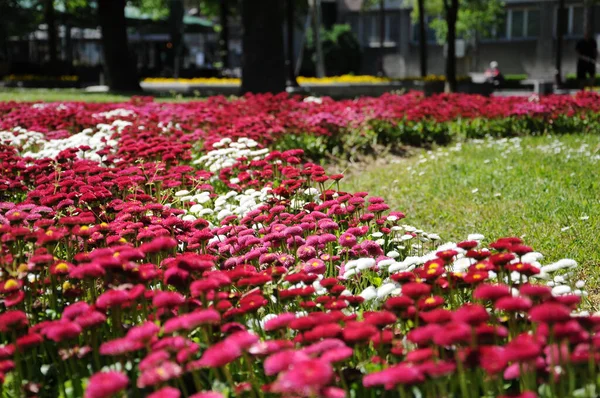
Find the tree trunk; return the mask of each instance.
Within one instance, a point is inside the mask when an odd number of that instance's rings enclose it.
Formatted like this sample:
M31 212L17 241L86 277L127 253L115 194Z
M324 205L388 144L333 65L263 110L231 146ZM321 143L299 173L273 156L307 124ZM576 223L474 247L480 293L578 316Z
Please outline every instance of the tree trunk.
M55 65L58 59L57 54L58 51L57 46L57 34L55 13L54 4L54 0L45 0L44 5L44 20L47 26L47 38L49 61L51 65Z
M242 93L264 93L268 92L275 93L285 91L285 67L283 33L283 16L280 0L242 0L242 18L243 34L242 41L243 49L242 72Z
M72 28L70 18L71 11L65 2L65 12L62 14L61 23L64 28L64 39L61 43L61 45L64 50L63 54L64 54L63 58L68 68L68 75L73 74L73 55L72 34L71 30Z
M324 58L322 45L321 38L321 0L309 0L309 4L311 8L312 14L312 20L313 38L315 50L316 60L316 77L321 78L326 75L324 62Z
M104 54L104 66L110 89L117 91L141 91L135 65L132 60L128 47L128 42L125 15L124 14L125 0L98 0L98 13L99 23L102 33L102 42Z
M420 69L421 77L427 77L427 37L425 13L424 0L418 0L419 20L419 34L420 38L419 42L420 56Z
M385 76L384 63L384 56L385 34L385 0L380 0L379 5L379 13L380 33L379 31L380 37L380 48L378 62L378 72L380 76Z
M180 71L183 43L183 31L184 25L183 21L184 15L184 9L183 0L170 0L169 6L170 39L172 44L171 51L172 56L171 63L173 70L173 77L178 79Z
M72 30L72 26L68 23L64 25L65 27L65 56L66 54L65 60L69 66L69 68L72 68L73 64L73 49Z
M557 20L556 51L556 66L555 64L556 72L555 79L558 86L562 85L562 50L564 30L563 18L565 17L565 0L558 0Z
M9 56L8 47L8 40L7 36L6 28L4 24L0 24L0 63L3 61L8 61Z
M444 0L444 4L446 9L447 33L447 45L446 70L446 92L455 92L457 87L456 70L456 24L459 4L459 0Z
M286 43L287 51L286 62L287 76L286 87L299 87L296 78L294 60L294 39L295 21L294 4L294 0L286 0Z
M220 58L224 69L230 68L229 67L229 13L230 15L228 0L220 0L220 20L221 28L219 40L219 44Z

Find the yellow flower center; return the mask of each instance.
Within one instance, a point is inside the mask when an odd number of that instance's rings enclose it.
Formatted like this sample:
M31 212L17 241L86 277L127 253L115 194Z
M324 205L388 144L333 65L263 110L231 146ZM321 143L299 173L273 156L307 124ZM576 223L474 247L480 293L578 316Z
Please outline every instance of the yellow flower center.
M67 264L63 262L61 262L56 265L55 269L62 272L67 272L69 269Z
M320 265L318 261L317 263L316 261L312 263L313 268L314 267L318 267Z
M18 283L15 279L10 279L8 280L7 280L4 286L4 289L7 290L11 290L17 288L18 288L19 284Z
M433 275L437 272L436 269L429 269L427 272L428 275Z
M120 251L119 253L118 251L114 253L113 256L114 257L116 258L120 256Z
M122 243L127 243L127 240L126 239L122 237L122 238L119 239L119 242Z
M50 230L49 230L44 233L48 236L52 236L54 233L54 231Z
M71 289L72 287L71 283L69 281L65 281L62 286L63 291L65 291Z
M478 263L475 267L476 269L481 270L485 269L486 267L486 265L482 263Z
M432 297L428 298L425 301L426 304L435 304L436 300Z
M16 217L20 216L21 213L19 212L14 212L12 215Z
M89 230L89 227L84 225L85 226L81 226L80 229L80 231L85 231Z
M475 274L473 277L473 279L478 280L482 278L482 275L478 274Z

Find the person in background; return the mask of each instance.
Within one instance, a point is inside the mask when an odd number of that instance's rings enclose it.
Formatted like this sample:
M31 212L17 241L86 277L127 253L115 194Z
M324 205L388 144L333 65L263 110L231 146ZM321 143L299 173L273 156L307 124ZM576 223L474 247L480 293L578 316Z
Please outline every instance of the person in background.
M586 31L583 39L579 40L576 45L576 51L578 55L577 66L577 78L580 83L582 89L585 89L586 85L592 86L595 78L596 70L596 61L598 53L597 44L596 40L591 35L588 30Z
M504 82L504 78L498 67L498 63L499 62L494 61L490 62L490 68L488 68L485 72L486 82L491 83L495 86L501 86Z

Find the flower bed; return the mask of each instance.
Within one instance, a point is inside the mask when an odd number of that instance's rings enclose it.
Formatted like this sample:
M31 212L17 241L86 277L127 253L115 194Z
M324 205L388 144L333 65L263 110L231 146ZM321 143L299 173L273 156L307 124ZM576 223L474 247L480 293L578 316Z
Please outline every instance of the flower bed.
M0 158L3 172L0 176L0 386L5 396L87 396L217 397L232 396L336 397L353 396L537 396L596 396L598 317L578 311L585 286L569 277L576 265L571 259L543 265L542 256L517 238L502 238L485 247L479 234L460 243L442 243L439 236L405 224L404 215L366 192L339 192L340 175L329 175L317 164L304 162L302 149L274 150L286 129L310 128L309 133L319 137L364 126L412 107L398 102L378 110L382 100L367 99L353 110L353 102L316 104L270 97L249 97L235 102L212 98L207 104L157 104L138 99L130 104L1 104ZM423 104L417 97L386 99ZM319 114L321 107L331 110L327 117ZM328 122L311 123L311 117Z
M376 98L363 98L355 100L335 101L328 98L307 98L265 95L244 97L232 100L221 97L212 97L204 101L180 103L156 103L148 98L135 98L129 103L112 104L74 103L54 105L23 103L0 103L0 131L20 127L25 130L50 133L50 138L62 138L81 131L85 128L98 122L98 114L116 112L111 118L116 118L120 112L131 113L120 118L154 128L173 126L178 133L192 137L193 142L210 149L210 144L224 137L246 137L280 150L301 148L310 159L319 159L326 153L336 154L359 150L369 150L374 144L395 145L429 145L433 143L446 143L455 139L551 133L597 132L600 97L594 93L581 93L574 97L566 96L487 98L468 94L441 95L425 98L420 93L412 92L406 95L387 94Z

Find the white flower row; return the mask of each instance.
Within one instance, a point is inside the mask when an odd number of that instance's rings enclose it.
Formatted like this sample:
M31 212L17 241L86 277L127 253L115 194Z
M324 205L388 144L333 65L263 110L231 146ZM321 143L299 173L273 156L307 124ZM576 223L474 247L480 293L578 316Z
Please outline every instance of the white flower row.
M214 149L206 153L206 154L194 161L194 164L201 165L210 171L214 173L224 168L233 166L239 158L245 157L251 160L262 160L269 152L268 148L256 149L258 143L251 139L245 138L241 138L234 142L229 138L224 138L213 145Z
M16 147L21 151L20 155L24 157L29 157L37 159L46 158L54 158L62 151L71 148L76 148L82 146L88 146L92 149L86 152L80 151L78 157L89 159L95 161L102 161L101 156L96 153L107 147L117 147L118 141L112 138L115 132L122 132L125 127L132 125L129 121L115 120L109 124L101 123L96 126L96 129L87 128L78 133L63 139L52 139L48 140L43 133L33 131L29 131L20 127L16 127L11 131L0 131L0 142L4 142L12 146Z

